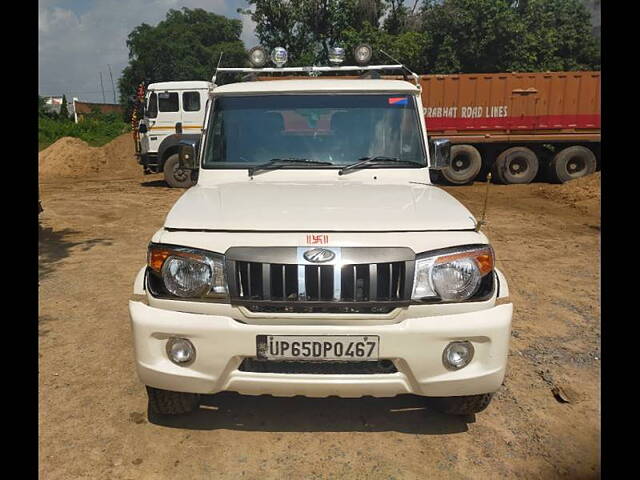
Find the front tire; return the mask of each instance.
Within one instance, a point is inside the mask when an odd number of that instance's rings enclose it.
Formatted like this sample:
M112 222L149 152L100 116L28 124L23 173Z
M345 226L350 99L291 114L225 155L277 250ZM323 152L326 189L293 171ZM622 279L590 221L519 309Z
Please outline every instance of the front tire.
M199 402L199 395L192 393L177 392L159 389L147 386L148 402L148 408L150 412L162 415L181 415L189 413L198 408Z
M487 408L491 401L494 393L483 394L466 396L444 397L429 397L428 401L434 409L438 410L439 412L451 415L469 415L481 412Z
M186 169L181 169L179 163L179 154L175 153L168 157L164 165L163 171L165 180L168 185L173 188L188 188L194 185L191 176L191 171Z
M526 147L511 147L499 154L494 165L494 172L499 182L505 184L529 184L536 176L539 169L539 162L536 153Z

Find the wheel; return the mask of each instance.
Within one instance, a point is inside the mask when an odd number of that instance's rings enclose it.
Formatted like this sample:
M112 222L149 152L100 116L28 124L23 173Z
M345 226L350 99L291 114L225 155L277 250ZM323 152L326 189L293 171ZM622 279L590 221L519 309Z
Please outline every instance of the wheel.
M473 181L480 171L482 164L482 158L480 152L474 147L470 145L453 145L451 148L451 167L442 170L442 176L450 183L458 185L467 184Z
M592 150L582 146L571 146L556 153L549 165L549 174L552 181L558 183L563 183L569 180L585 176L594 173L596 169L596 156Z
M428 401L434 408L442 413L453 415L469 415L481 412L487 408L491 401L494 393L465 396L445 397L429 397Z
M494 173L500 183L509 184L528 184L536 177L539 167L539 162L537 156L531 149L524 147L511 147L499 154L494 164Z
M187 169L181 169L179 163L179 155L176 153L168 157L163 167L165 181L170 187L177 188L190 188L194 183L191 178L191 171Z
M147 386L148 402L148 407L151 412L163 415L177 415L186 414L195 410L199 404L199 395L192 393L177 392L159 389Z

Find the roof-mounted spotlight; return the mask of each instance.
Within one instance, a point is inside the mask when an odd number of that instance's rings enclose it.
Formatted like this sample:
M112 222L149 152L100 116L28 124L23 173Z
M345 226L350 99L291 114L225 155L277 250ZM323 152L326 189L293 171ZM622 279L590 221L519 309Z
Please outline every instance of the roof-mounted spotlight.
M333 47L329 49L328 56L329 62L333 65L339 65L344 61L345 57L345 50L340 47Z
M271 59L275 66L279 68L283 66L287 62L288 56L287 51L281 47L277 47L272 50L271 55Z
M361 66L367 65L370 61L372 57L372 48L367 44L360 44L355 47L354 51L354 55L356 63Z
M268 57L267 51L264 47L260 46L255 46L249 50L249 60L253 68L262 68L266 64Z

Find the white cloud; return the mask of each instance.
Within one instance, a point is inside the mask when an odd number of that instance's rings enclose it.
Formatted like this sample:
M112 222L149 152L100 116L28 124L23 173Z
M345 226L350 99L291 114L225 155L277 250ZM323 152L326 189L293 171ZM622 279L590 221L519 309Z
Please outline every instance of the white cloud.
M110 64L117 92L117 79L128 62L127 35L140 23L154 25L163 19L170 8L178 9L183 7L200 8L230 17L241 18L243 25L242 39L248 47L255 45L254 25L248 16L237 14L235 9L247 7L245 0L139 0L135 1L117 0L39 0L39 94L44 95L66 95L70 99L74 96L87 101L102 101L99 75L101 71L106 101L113 102L113 96L108 68Z

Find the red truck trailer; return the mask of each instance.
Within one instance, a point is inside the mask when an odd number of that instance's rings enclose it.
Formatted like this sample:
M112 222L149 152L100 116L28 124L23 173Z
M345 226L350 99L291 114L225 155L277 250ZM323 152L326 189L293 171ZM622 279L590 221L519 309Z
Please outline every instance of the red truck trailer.
M472 181L483 171L493 170L495 178L503 183L530 183L543 167L552 181L562 182L592 173L596 170L600 155L600 71L583 72L509 73L479 74L435 75L421 75L422 96L429 138L448 138L452 143L452 168L441 172L445 179L453 184L464 184Z

